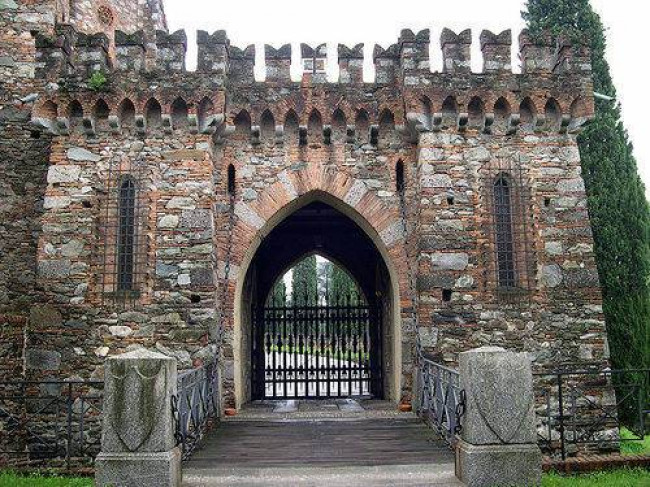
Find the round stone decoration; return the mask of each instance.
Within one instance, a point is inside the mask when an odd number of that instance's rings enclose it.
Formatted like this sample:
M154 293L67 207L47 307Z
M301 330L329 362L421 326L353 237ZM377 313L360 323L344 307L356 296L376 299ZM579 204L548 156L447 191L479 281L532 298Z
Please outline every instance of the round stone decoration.
M113 25L114 21L114 15L113 11L109 6L105 5L100 5L97 10L98 20L103 24L107 26Z

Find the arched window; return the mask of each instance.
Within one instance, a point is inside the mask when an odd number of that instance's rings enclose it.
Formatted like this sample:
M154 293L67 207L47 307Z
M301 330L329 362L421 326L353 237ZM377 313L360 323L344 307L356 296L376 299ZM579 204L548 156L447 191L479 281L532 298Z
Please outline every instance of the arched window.
M134 289L135 239L136 190L137 190L135 181L131 176L127 176L122 179L119 190L118 219L118 238L117 261L117 291L130 291Z
M495 246L498 286L501 288L515 288L517 284L515 264L515 247L513 225L512 192L513 188L510 180L506 174L500 174L494 182L493 195L494 200Z

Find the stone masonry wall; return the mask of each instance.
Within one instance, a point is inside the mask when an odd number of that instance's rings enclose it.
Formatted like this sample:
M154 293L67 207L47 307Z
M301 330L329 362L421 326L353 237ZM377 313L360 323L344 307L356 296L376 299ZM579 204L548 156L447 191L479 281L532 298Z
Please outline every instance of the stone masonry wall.
M443 32L444 73L431 73L428 68L428 32L404 32L395 46L375 49L376 83L362 84L359 48L339 47L340 83L328 83L316 74L307 73L300 84L289 81L290 47L266 48L267 81L253 82L253 48L235 49L222 31L213 34L199 33L199 71L184 72L185 38L182 32L158 35L155 48L145 43L143 33L116 35L116 66L111 72L107 49L95 50L96 42L70 43L71 51L45 40L40 43L48 81L67 88L37 100L33 116L36 125L53 139L38 245L38 286L44 304L33 308L28 343L66 376L98 377L104 357L138 346L153 347L179 358L186 368L214 354L220 310L224 312L224 404L235 405L237 343L233 313L236 287L246 274L248 248L278 211L303 195L317 191L341 201L368 222L397 277L401 307L401 387L396 399L409 400L417 336L426 350L453 365L460 351L490 343L528 352L538 369L551 369L570 361L594 364L607 363L606 339L575 135L592 112L590 72L581 49L564 44L558 55L551 44L532 44L524 34L520 40L525 72L514 76L502 51L510 49L510 34L482 33L485 73L470 74L468 33ZM492 167L505 167L517 176L521 225L526 225L526 245L516 244L525 264L527 281L514 299L504 300L495 281L490 177L498 173ZM125 305L112 294L115 210L109 202L121 176L131 173L137 178L142 211L138 228L142 247L139 293ZM405 239L396 186L397 162L405 165L408 234ZM229 235L226 174L231 164L236 174L235 227ZM85 85L86 68L105 70L109 82L98 93ZM419 330L413 328L409 271L417 273ZM231 274L224 284L224 255L232 239ZM74 74L62 77L56 59L69 59ZM303 46L302 57L319 57L321 50ZM221 285L227 285L226 302L219 302ZM27 370L37 370L44 365L32 363Z
M0 143L2 147L2 275L0 305L27 318L11 336L23 336L27 351L20 357L27 377L101 377L104 357L143 345L177 357L182 367L194 366L216 354L220 315L224 317L223 372L225 406L237 405L237 326L246 326L234 317L236 289L246 275L249 251L282 208L308 194L325 194L365 220L399 288L401 369L394 400L410 400L416 343L453 366L460 351L487 344L527 351L539 371L571 362L600 366L607 364L606 336L575 134L593 113L591 73L584 48L561 42L559 51L550 40L533 43L524 32L520 39L524 73L515 76L509 67L511 34L481 33L484 73L470 73L470 32L442 32L443 73L429 72L429 33L404 30L395 46L374 49L375 83L362 83L363 49L338 46L340 82L328 83L320 73L306 73L299 84L290 81L291 46L265 48L267 79L262 84L253 80L254 47L239 49L230 45L225 32L199 33L199 70L185 72L185 33L166 33L163 8L158 3L112 2L114 17L109 29L98 26L97 5L76 1L69 12L54 4L1 0L3 33ZM512 176L516 227L519 285L516 293L505 296L496 281L492 188L494 176ZM127 294L116 291L117 190L126 175L134 177L138 190L137 290ZM405 167L407 229L406 236L395 182L399 162ZM229 231L229 199L225 179L230 165L236 172L233 232ZM322 60L324 47L302 46L301 58ZM143 29L136 12L151 12L158 32ZM106 85L90 86L88 76L97 71L105 73ZM225 282L225 256L232 243L229 277ZM415 330L411 311L416 303L419 322ZM417 282L417 297L410 290L411 273Z
M49 116L56 113L56 107L41 103L42 115L35 108L43 98L68 89L61 75L73 72L77 77L75 82L85 83L88 65L92 63L94 46L81 42L77 53L86 52L73 59L84 66L82 72L69 71L73 60L69 56L76 39L74 30L58 22L71 22L68 2L21 0L8 0L0 2L0 146L0 165L3 176L0 182L0 253L0 310L8 312L8 324L14 319L20 321L28 314L31 304L45 301L41 285L36 281L38 240L42 230L41 216L45 210L48 166L50 162L51 136L38 121L40 115ZM132 31L142 25L128 22L141 7L135 2L123 2L122 10L128 8L129 16L122 16L118 19L123 30ZM164 28L164 13L159 2L151 2L150 7L155 10L159 28ZM56 179L64 176L50 176L50 183L58 185L62 182ZM12 374L3 372L2 378L14 378ZM146 14L138 14L138 19L146 18Z
M34 130L31 124L32 110L36 95L45 94L49 91L42 79L37 79L35 66L36 44L32 32L41 32L48 35L53 33L55 23L54 2L44 1L38 2L7 0L0 2L0 104L0 170L3 176L0 182L0 293L0 309L19 313L26 310L30 303L35 300L36 252L38 229L36 222L42 212L42 202L46 184L45 179L49 157L50 136Z

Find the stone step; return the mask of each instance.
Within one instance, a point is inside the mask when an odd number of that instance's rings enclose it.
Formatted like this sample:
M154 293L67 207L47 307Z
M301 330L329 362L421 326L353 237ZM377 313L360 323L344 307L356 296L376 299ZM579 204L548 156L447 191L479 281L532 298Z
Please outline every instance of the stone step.
M271 468L222 467L199 469L193 469L183 476L183 487L242 486L254 487L265 486L271 487L302 486L346 487L431 486L447 486L451 487L464 485L455 478L453 463L430 465L397 465L338 467L316 467L312 466Z

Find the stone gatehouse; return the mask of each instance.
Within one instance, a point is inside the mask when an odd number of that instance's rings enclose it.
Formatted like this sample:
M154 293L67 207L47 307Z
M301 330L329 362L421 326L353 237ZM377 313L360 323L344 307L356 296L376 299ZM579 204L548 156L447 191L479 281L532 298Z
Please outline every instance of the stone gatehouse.
M302 81L290 79L291 46L265 47L266 80L254 80L255 46L234 47L224 31L198 34L198 69L186 71L186 33L168 33L161 0L57 1L0 0L2 51L0 55L1 239L0 315L3 356L0 370L3 378L102 377L104 358L142 345L176 357L185 369L207 361L221 351L224 407L237 407L253 398L253 314L280 275L303 256L317 251L347 267L380 317L374 322L380 383L374 393L396 402L411 400L416 346L453 365L461 351L489 344L528 352L537 370L552 370L565 363L603 366L608 360L604 320L576 136L593 112L591 69L585 48L522 33L519 39L523 73L514 75L511 68L511 33L482 32L483 72L470 72L471 32L442 31L442 73L429 69L429 31L402 31L394 46L374 48L375 81L363 82L363 46L338 46L339 82L326 80L326 46L301 45Z

